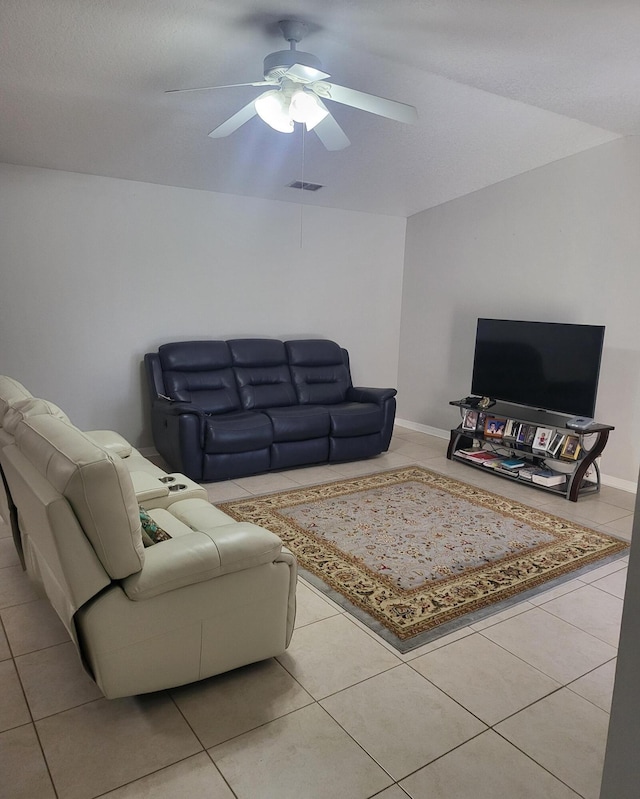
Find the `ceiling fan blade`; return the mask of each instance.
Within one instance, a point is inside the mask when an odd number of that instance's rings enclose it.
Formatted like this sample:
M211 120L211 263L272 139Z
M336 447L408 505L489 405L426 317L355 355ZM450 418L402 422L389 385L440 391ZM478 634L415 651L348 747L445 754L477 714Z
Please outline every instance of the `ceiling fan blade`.
M318 137L326 149L333 151L343 149L350 145L350 141L340 126L332 115L329 113L324 119L313 127L313 131L318 135ZM325 107L323 103L320 104Z
M277 85L277 83L270 81L261 81L259 82L243 83L226 85L216 86L198 87L181 89L167 90L164 93L181 93L212 90L217 89L232 88L248 86L259 87Z
M213 138L219 138L228 136L252 118L257 114L255 107L254 101L251 101L228 119L209 133L208 135Z
M326 83L328 90L326 94L322 92L321 96L336 102L401 122L412 123L417 122L417 112L415 107L402 103L331 83Z

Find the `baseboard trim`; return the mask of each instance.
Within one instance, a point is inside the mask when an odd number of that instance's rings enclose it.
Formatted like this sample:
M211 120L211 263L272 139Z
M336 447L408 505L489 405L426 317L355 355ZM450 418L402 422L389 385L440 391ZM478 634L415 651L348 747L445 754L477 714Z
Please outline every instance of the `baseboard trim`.
M450 431L444 430L402 419L395 418L395 424L401 427L420 432L444 439L449 439ZM637 484L631 481L621 479L601 473L601 484L615 488L634 494L636 494L637 488Z
M601 474L601 483L604 485L622 490L631 493L636 494L637 490L637 484L629 481L603 474Z
M429 426L402 419L395 418L395 424L402 427L427 434L444 439L448 439L450 435L450 432Z

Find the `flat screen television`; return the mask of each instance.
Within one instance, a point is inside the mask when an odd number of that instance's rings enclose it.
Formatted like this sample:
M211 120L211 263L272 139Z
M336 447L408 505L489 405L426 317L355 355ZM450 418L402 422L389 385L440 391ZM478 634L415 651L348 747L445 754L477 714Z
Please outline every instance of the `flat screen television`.
M478 318L471 392L475 395L574 416L594 417L605 328L601 326Z

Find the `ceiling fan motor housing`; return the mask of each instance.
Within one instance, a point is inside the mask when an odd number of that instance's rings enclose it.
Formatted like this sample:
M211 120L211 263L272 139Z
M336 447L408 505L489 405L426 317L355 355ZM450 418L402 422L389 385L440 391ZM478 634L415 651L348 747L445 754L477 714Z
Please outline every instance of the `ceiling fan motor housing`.
M319 59L315 55L296 50L284 50L269 54L265 58L263 64L264 80L279 80L293 65L300 65L312 68L318 70L322 71L322 65Z

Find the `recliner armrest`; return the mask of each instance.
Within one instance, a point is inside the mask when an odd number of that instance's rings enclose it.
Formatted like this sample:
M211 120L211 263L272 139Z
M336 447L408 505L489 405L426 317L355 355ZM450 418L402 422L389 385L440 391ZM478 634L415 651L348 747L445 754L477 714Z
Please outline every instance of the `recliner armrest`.
M275 561L282 551L282 542L276 535L252 523L236 522L203 531L197 531L161 542L145 549L145 561L142 569L121 581L123 589L131 601L144 600L178 588Z
M386 400L396 396L397 390L392 388L351 387L347 391L346 398L348 401L361 402L370 402L378 404L382 404Z
M158 395L152 404L152 412L157 412L169 416L181 416L185 414L191 414L197 417L199 421L199 443L201 448L204 448L205 428L204 421L206 417L204 410L197 405L189 402L176 401L162 395Z
M94 430L84 433L95 442L111 453L124 459L130 456L133 450L131 444L119 434L113 431L107 430Z
M167 414L174 415L178 415L184 413L191 413L203 418L206 414L199 406L192 403L181 401L175 401L163 396L159 396L153 403L153 408Z

